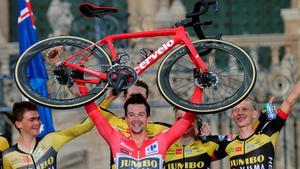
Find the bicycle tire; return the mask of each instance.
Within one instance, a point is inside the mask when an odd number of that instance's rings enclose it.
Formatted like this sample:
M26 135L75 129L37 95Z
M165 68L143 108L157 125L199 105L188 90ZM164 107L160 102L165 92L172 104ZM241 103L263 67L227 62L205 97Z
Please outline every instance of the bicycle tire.
M161 63L157 73L157 81L159 90L164 98L170 103L175 106L186 111L193 112L200 114L206 114L220 112L230 108L242 101L251 91L255 84L257 74L255 64L250 56L241 48L231 43L225 41L212 39L205 39L203 40L194 41L193 44L201 57L206 64L208 71L213 73L211 74L217 77L217 82L214 86L206 87L201 86L203 90L201 104L194 104L189 101L193 94L193 89L198 83L197 79L194 78L193 64L188 55L189 51L185 45L179 47L170 53ZM205 51L212 51L202 57L200 53L208 53ZM231 63L226 65L225 63ZM222 58L223 64L221 61Z
M108 85L108 81L101 81L97 84L88 84L85 86L89 89L87 94L79 97L79 87L68 78L67 83L63 84L59 82L60 80L57 75L53 75L58 66L55 64L62 61L67 56L92 45L95 45L87 50L81 55L70 60L69 61L73 63L78 62L79 59L90 54L90 56L82 66L90 70L94 70L104 72L111 66L112 62L107 53L100 47L88 40L82 38L71 36L60 36L43 40L35 44L29 48L21 55L16 64L15 71L15 77L16 83L22 94L30 100L37 103L48 107L62 109L73 108L81 106L98 98L105 92ZM36 87L32 87L30 83L31 77L26 71L32 60L37 59L37 56L44 64L46 72L46 80L44 84L47 88L47 94L42 94L36 90ZM63 52L59 53L59 55L55 55L56 61L47 54L55 47L63 47ZM92 77L84 72L81 78L87 78ZM66 67L65 72L71 72L72 68Z

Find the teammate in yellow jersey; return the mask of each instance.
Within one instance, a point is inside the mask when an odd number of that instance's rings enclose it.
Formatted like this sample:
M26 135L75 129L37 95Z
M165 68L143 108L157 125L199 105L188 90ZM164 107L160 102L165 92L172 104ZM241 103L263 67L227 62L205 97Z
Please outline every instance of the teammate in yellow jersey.
M94 125L92 121L88 118L82 123L74 126L70 128L65 129L61 131L53 132L46 135L42 138L37 141L36 137L39 133L41 125L36 105L30 102L26 101L22 101L14 104L13 109L13 121L20 134L16 144L7 149L3 153L3 165L4 169L8 169L41 168L47 168L56 169L56 162L57 154L59 150L63 145L81 135L91 130Z
M242 168L257 168L261 169L274 168L275 144L278 139L279 133L281 129L284 125L290 113L291 113L292 107L300 95L300 82L298 82L290 92L281 105L277 114L277 117L269 122L260 129L262 130L258 130L253 127L253 123L259 114L257 110L254 102L249 98L247 98L232 109L231 117L235 124L238 130L238 135L233 140L224 142L220 146L216 155L219 159L225 156L229 156L230 164L231 169Z
M0 134L0 153L3 154L1 153L9 147L9 144L6 137L1 133ZM2 169L3 165L2 167L2 155L0 158L0 169Z
M215 142L211 141L203 142L199 139L198 135L201 130L201 135L205 135L205 136L209 134L211 130L210 126L206 123L203 123L200 131L198 131L196 122L194 122L186 132L174 143L170 146L168 150L166 155L165 168L168 169L191 169L189 168L198 169L209 169L210 167L211 161L215 159L213 155L216 150L220 146ZM174 108L175 115L176 121L180 119L183 115L184 111Z

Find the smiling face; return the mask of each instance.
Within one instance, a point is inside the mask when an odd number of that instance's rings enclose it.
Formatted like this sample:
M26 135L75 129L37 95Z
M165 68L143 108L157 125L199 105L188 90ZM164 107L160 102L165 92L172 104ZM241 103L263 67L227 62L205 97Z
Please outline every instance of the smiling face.
M146 127L148 120L149 122L149 117L147 114L146 110L146 106L143 104L129 104L127 108L127 115L125 118L126 121L128 125L130 132L134 134L142 134L146 132Z
M233 108L231 113L231 117L234 122L237 126L239 128L247 127L252 126L252 124L258 116L259 114L258 112L255 108L252 102L248 100L244 100Z
M26 110L23 115L23 117L20 121L16 121L15 123L17 128L20 130L21 134L25 134L34 136L34 137L38 135L40 131L41 123L38 112L35 110Z

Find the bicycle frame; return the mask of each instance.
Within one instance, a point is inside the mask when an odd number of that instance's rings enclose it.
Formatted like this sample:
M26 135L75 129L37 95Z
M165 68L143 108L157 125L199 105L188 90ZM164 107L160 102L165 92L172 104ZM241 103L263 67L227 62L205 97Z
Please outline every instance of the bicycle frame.
M187 36L185 28L183 26L161 30L147 31L143 32L127 33L115 35L111 35L107 36L104 38L99 42L96 44L100 43L101 47L105 45L107 45L109 49L112 59L115 60L117 59L117 54L114 48L113 43L114 41L124 39L130 39L147 37L170 36L172 36L172 38L166 42L160 47L141 62L136 66L134 68L135 71L139 74L143 73L145 70L158 60L165 54L178 44L185 44L188 48L190 52L191 52L190 57L193 63L199 67L203 72L204 72L208 71L204 63L194 47L188 36Z
M125 39L129 39L149 37L168 36L172 36L171 39L166 42L160 47L141 62L138 65L134 66L134 70L139 74L141 74L154 63L162 57L169 51L173 49L177 44L185 44L188 48L190 52L189 55L194 65L198 68L203 72L207 72L206 66L197 52L192 43L187 35L185 28L183 26L179 26L179 27L160 30L148 31L142 32L128 33L113 35L109 35L97 42L93 45L86 48L74 54L69 56L64 60L63 64L67 66L84 72L88 74L92 75L101 79L107 80L106 73L101 72L97 72L84 68L80 66L80 62L84 62L90 55L83 57L79 63L79 65L67 61L73 58L91 48L96 45L103 47L104 45L108 46L111 56L112 60L117 60L117 54L114 47L114 41ZM99 82L99 80L92 79L88 80L83 80L88 83L93 83L95 84Z

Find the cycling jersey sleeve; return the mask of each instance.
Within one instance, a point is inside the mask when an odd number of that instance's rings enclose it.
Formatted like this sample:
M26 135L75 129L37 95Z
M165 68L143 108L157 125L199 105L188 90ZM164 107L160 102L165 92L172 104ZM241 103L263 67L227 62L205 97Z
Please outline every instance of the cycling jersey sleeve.
M276 118L268 123L265 128L264 128L262 132L267 135L270 136L277 132L279 132L285 124L286 121L288 117L288 115L289 114L285 113L281 108L278 113Z
M186 112L179 120L174 123L172 127L167 130L159 135L160 137L160 143L165 146L161 146L164 147L167 149L168 149L168 147L180 137L184 134L184 133L189 127L196 119L196 115L197 114L193 113Z
M254 126L255 130L257 131L261 131L263 128L269 121L267 118L267 114L265 113L261 113L261 114L258 119L258 120L255 121Z
M72 140L81 135L90 131L91 131L94 126L94 125L91 119L90 118L86 118L82 123L69 128L65 129L61 131L51 133L49 133L53 135L53 142L55 142L54 146L55 150L59 150L64 144Z
M106 109L110 106L111 102L106 98L104 98L104 99L99 106L100 107L104 108L105 109Z
M85 105L85 107L86 111L91 119L94 123L97 129L101 135L106 141L110 146L114 145L114 141L115 141L119 140L116 138L120 132L114 129L105 118L102 114L102 110L99 110L95 102Z
M4 156L3 159L3 169L12 169L12 165L10 165L10 163L8 159Z
M166 130L171 127L171 125L166 123L158 122L153 122L155 123L150 122L148 123L147 124L147 136L149 137L153 137L163 131Z
M2 152L9 147L9 144L6 138L7 137L5 137L2 135L0 135L0 152Z
M224 140L220 142L219 141L219 145L215 152L213 154L212 161L220 160L226 157L227 155L226 148L229 143L229 142L230 141Z
M9 144L6 138L7 137L5 137L2 135L0 135L0 154L1 152L0 157L0 167L1 169L3 164L2 159L2 155L1 157L2 152L8 148L9 146Z

